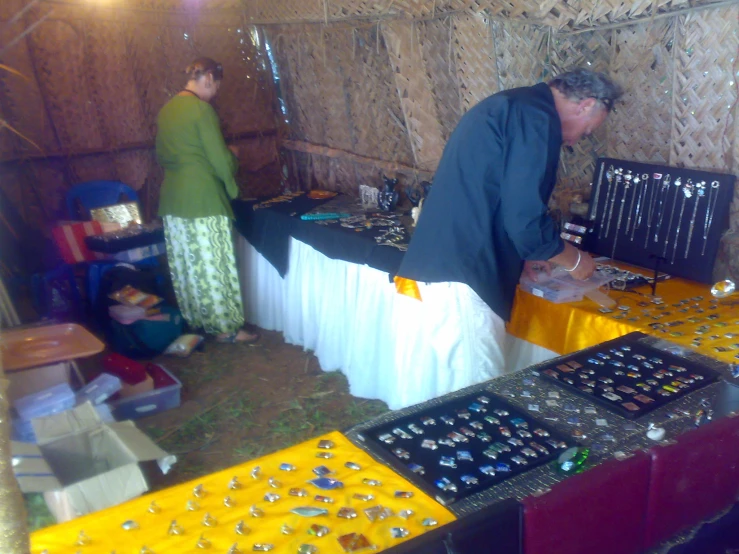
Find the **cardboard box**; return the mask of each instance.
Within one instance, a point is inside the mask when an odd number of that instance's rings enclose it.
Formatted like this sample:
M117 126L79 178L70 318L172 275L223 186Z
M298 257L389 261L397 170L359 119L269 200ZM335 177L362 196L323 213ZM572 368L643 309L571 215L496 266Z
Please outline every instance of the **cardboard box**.
M8 398L12 405L19 398L30 395L53 386L65 383L72 385L71 378L72 374L71 369L71 364L68 362L60 362L55 364L18 371L12 372L7 372L5 376L9 383L8 390Z
M88 402L66 412L32 421L39 445L12 442L11 447L15 474L23 493L44 492L50 509L59 522L109 507L137 497L149 489L140 464L149 461L156 461L162 471L167 473L176 460L175 456L168 454L157 446L130 421L103 423L93 405Z

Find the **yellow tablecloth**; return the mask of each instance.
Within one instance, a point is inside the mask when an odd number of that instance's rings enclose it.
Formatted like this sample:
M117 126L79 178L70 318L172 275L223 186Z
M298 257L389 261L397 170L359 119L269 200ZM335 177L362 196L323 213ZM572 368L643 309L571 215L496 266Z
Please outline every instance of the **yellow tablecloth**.
M512 335L564 355L636 331L658 336L693 349L705 355L731 363L739 363L739 306L732 305L728 300L716 301L711 298L709 286L675 278L658 284L657 294L665 303L661 306L651 303L649 286L636 289L644 295L628 292L612 291L608 294L622 306L630 308L627 312L614 307L610 314L601 313L598 305L588 299L572 303L556 304L530 294L519 289L516 294L514 309L507 329ZM699 298L703 300L693 300L678 306L679 301Z
M96 553L139 554L144 545L156 554L202 552L196 545L202 534L212 544L208 551L225 554L236 542L241 552L251 552L255 543L274 544L273 552L296 553L301 544L314 544L320 554L344 552L337 540L339 536L350 533L361 533L381 551L432 529L421 524L425 518L434 518L440 526L456 519L449 511L387 467L378 463L338 432L332 433L258 459L175 487L149 494L118 506L35 532L32 536L32 553L38 554L46 550L51 554ZM322 464L335 472L331 477L344 483L343 489L323 491L306 482L317 477L311 470ZM371 522L363 510L378 505L389 508L397 514L384 520ZM328 516L304 517L289 512L300 505L328 509ZM355 519L337 518L337 511L344 506L354 508L358 515ZM312 536L307 530L314 524L325 526L331 531L323 537ZM411 533L406 539L393 539L390 529L401 526ZM185 530L184 535L170 536L167 532L173 519ZM316 446L321 439L334 441L335 448L320 451ZM310 494L306 497L289 496L288 491L294 487L303 488ZM248 535L237 535L235 527L242 519L250 531ZM206 527L202 522L207 512L218 521L215 527ZM248 514L252 504L264 511L264 517L256 518ZM81 531L91 540L86 546L75 546ZM236 476L243 488L229 491L228 483ZM136 522L140 528L125 531L121 525L128 520ZM206 494L201 498L194 498L193 488L201 484ZM280 499L273 503L263 500L266 493L280 494ZM333 498L333 504L314 501L315 494ZM413 492L409 499L395 499L395 491ZM412 509L414 513L408 520L396 515L402 510ZM186 511L189 499L200 504L197 511ZM280 463L294 464L296 471L279 470ZM366 501L355 499L354 494L373 495L375 499ZM380 480L381 486L363 485L363 479ZM330 460L316 457L317 452L329 452L334 455ZM279 488L269 487L269 476L282 482ZM226 507L223 500L228 495L237 503L234 507ZM250 475L255 466L260 466L260 477L254 480ZM346 461L360 465L360 470L345 468ZM295 531L291 534L281 534L284 523ZM148 511L153 501L161 511L155 514Z

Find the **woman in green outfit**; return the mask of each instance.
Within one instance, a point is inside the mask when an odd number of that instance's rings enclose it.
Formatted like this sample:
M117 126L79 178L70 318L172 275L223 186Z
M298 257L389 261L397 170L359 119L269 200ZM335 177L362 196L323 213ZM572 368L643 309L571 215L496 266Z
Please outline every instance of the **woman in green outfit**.
M209 58L199 58L186 69L188 80L185 89L172 98L159 112L157 121L156 156L165 173L160 195L159 215L163 218L168 258L174 289L181 312L191 327L201 329L224 342L255 342L259 336L243 330L244 320L243 307L231 233L232 210L229 201L238 196L238 187L233 177L239 165L234 150L226 146L217 115L210 103L218 91L223 75L222 66Z

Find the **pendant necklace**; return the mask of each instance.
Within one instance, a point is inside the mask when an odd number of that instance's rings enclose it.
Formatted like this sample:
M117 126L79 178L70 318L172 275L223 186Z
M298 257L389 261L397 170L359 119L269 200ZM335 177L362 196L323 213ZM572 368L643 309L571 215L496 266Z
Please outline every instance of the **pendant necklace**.
M669 192L669 186L671 182L671 178L670 174L667 174L662 182L662 186L659 193L659 213L657 223L655 227L654 242L657 243L658 241L658 236L660 232L664 216L664 206L666 203L666 199Z
M672 229L672 224L674 220L675 211L676 205L682 182L680 177L677 177L673 183L673 187L675 191L673 199L673 204L671 210L670 219L665 238L663 252L662 257L666 257L667 250L669 237Z
M686 245L684 258L688 258L690 244L692 239L697 212L700 201L700 199L704 197L706 192L706 181L701 181L696 184L696 196L689 228Z
M602 162L600 168L598 179L595 186L594 198L592 202L592 207L591 214L589 220L593 221L597 219L597 214L599 197L602 181L605 164L605 162Z
M703 239L704 241L701 256L705 255L706 246L711 227L718 198L719 188L719 181L713 181L708 192L707 208L704 223Z
M625 232L628 236L631 225L634 207L637 196L640 196L641 190L638 186L641 181L641 179L637 173L633 178L634 189L632 195L631 202L628 211L628 216L625 229ZM636 221L634 221L634 225L636 226ZM633 241L633 234L632 239Z
M605 237L607 238L609 234L610 230L611 223L613 216L613 212L615 204L615 200L618 192L618 187L622 180L622 168L615 169L615 183L613 188L613 192L611 196L608 219L605 231Z
M652 177L653 181L653 185L650 189L649 194L649 198L647 212L647 230L644 247L646 248L648 243L653 221L653 214L657 198L657 189L660 183L659 183L662 178L662 174L658 173L654 173Z
M612 249L611 259L614 259L618 239L621 228L622 219L626 203L626 199L631 186L632 179L633 177L629 169L624 177L625 184L624 185L624 193L621 199L621 204L615 231Z
M694 187L693 184L692 179L688 178L682 190L683 196L680 212L677 224L673 246L673 251L671 259L671 263L674 264L682 220L684 213L686 201L693 196Z
M635 224L632 230L632 235L631 239L633 242L634 235L634 231L641 226L644 210L646 206L646 201L649 183L649 174L645 173L641 175L641 180L643 184L639 198L637 203L636 214L635 213L636 220Z
M605 216L608 209L608 203L611 195L615 171L611 164L606 172L606 178L608 183L608 187L606 191L606 195L604 205L604 209L603 213L604 219L599 229L598 238L602 238L607 223L605 220Z

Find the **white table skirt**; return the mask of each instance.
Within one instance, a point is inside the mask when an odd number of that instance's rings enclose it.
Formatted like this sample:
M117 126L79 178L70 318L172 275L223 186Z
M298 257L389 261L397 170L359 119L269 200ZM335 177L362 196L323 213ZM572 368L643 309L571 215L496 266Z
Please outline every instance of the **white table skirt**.
M314 351L323 371L342 371L348 378L351 395L382 400L393 410L409 406L472 384L455 380L443 363L449 356L443 349L449 348L448 326L432 325L421 310L430 308L417 300L398 294L387 273L367 266L331 259L306 244L291 238L288 273L282 279L273 266L239 234L237 244L247 321L263 329L283 332L286 342ZM509 336L505 351L507 373L558 356L554 352ZM442 323L450 314L440 314L432 319ZM433 308L443 311L444 305Z

